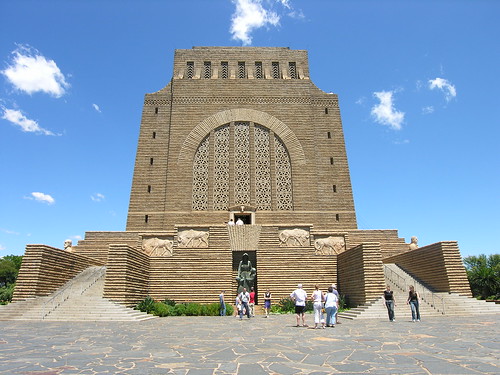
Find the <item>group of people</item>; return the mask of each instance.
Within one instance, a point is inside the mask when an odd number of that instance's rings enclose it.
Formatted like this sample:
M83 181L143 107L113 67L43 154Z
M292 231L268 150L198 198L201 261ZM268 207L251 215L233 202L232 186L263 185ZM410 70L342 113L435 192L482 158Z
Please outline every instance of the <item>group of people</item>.
M245 315L249 318L255 316L255 291L252 286L249 293L245 287L237 296L235 302L235 312L237 316L239 316L240 320L243 319L243 315ZM271 306L271 293L268 289L264 294L264 308L265 318L268 318ZM221 317L226 315L225 291L221 291L219 296L220 312Z
M313 302L314 318L314 328L316 329L330 327L334 328L337 321L337 316L339 304L339 294L334 283L328 288L328 292L325 293L320 290L318 285L315 285L315 291L308 297L307 292L303 289L302 284L298 284L297 288L290 294L290 298L294 301L295 305L296 323L297 327L301 326L306 327L305 316L306 303L308 298Z
M236 224L232 218L227 222L227 225L231 226L236 225L244 225L244 223L242 219L240 218L237 219Z
M408 296L407 301L411 309L412 318L412 322L420 322L419 301L419 297L413 286L409 286L409 292ZM389 285L388 284L384 294L384 302L386 307L388 311L389 321L394 322L395 320L395 314L394 309L396 305L394 294Z

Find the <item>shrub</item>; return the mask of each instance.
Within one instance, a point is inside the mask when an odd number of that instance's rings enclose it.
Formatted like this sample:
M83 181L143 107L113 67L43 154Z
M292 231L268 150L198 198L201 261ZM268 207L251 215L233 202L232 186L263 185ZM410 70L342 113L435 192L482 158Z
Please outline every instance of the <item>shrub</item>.
M155 301L154 306L153 314L160 317L171 316L172 314L172 310L173 310L172 306L166 304L161 302L156 302Z
M162 302L165 304L172 307L176 305L176 304L175 300L170 299L168 298L164 298L166 299Z
M12 298L14 290L15 284L11 284L4 287L0 287L0 303L3 304L7 304L7 303L12 301Z
M202 309L201 308L201 304L197 303L188 303L186 306L186 315L189 316L200 316L201 314Z
M148 296L137 304L134 308L143 312L150 313L160 317L171 316L217 316L220 314L219 303L204 304L196 303L176 303L172 300L166 299L162 302L155 302L154 299ZM226 315L233 315L234 310L232 305L226 304Z
M134 308L137 310L139 310L142 312L150 313L154 311L155 307L155 302L152 298L148 296L143 300L138 303Z
M186 312L187 306L185 305L187 304L179 303L175 305L173 309L174 313L173 315L178 316L183 316L187 315Z

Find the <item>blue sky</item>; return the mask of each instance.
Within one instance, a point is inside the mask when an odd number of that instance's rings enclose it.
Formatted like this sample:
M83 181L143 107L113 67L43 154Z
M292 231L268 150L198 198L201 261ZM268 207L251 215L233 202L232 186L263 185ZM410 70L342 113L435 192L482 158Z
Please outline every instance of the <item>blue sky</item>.
M86 231L124 231L144 95L163 88L172 77L173 50L202 46L276 46L308 50L311 79L322 91L338 93L342 116L359 229L398 229L401 237L418 236L420 246L440 241L458 240L462 256L499 253L500 176L499 172L500 74L500 1L448 1L264 0L46 1L0 0L0 255L23 254L26 243L39 243L61 248L65 239L81 240Z

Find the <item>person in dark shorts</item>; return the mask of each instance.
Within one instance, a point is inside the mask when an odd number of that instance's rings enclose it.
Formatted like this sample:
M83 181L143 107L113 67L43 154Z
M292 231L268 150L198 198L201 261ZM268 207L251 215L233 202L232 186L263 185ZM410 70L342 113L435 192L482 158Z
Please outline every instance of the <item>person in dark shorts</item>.
M303 327L307 326L305 323L305 319L304 315L307 297L307 293L302 289L302 284L298 284L297 289L289 295L295 304L296 321L297 321L296 327L300 326L300 320Z

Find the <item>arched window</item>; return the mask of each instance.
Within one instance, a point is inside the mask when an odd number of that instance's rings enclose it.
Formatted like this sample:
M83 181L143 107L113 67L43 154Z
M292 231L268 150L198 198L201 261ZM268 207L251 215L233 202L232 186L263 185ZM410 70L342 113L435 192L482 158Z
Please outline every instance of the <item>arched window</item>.
M287 148L281 139L266 127L252 122L235 121L221 126L213 130L200 144L195 154L193 162L193 195L192 210L225 210L234 205L253 205L259 210L293 210L292 175L290 158ZM209 151L213 149L213 158Z

